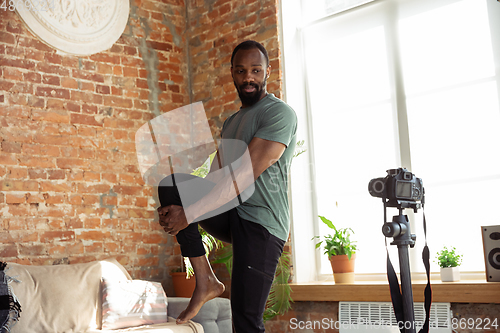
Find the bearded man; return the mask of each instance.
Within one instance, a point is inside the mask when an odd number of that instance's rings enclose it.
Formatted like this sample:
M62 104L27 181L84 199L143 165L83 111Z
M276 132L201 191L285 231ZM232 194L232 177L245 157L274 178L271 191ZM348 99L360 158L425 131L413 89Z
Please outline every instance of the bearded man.
M296 143L297 116L291 107L265 90L271 70L267 51L259 42L245 41L234 49L231 59L231 74L242 104L240 109L225 121L221 132L222 144L219 148L209 173L204 179L196 179L196 189L188 202L182 202L177 188L181 182L193 181L194 175L176 174L163 179L158 188L158 192L161 206L158 210L161 224L166 232L176 236L181 248L182 255L189 258L195 273L196 287L188 307L178 316L177 323L183 323L195 316L205 302L220 295L224 290L224 285L217 279L208 261L198 230L198 222L209 234L233 245L233 262L231 286L231 301L233 325L236 332L264 332L263 314L277 265L289 233L288 174ZM234 207L214 216L209 213L235 202ZM246 161L240 157L246 152L249 157ZM229 144L235 141L245 144Z

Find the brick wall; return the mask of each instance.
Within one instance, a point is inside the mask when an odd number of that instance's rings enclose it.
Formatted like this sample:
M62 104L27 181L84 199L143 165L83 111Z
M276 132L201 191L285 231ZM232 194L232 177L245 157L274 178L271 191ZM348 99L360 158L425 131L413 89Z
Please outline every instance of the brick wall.
M152 188L144 185L138 170L134 139L136 130L143 124L161 113L189 103L185 28L186 24L185 4L181 1L132 0L129 20L123 35L109 50L90 56L72 56L60 54L36 38L14 12L0 11L0 228L0 256L2 260L30 264L75 263L116 256L135 278L164 279L170 267L179 264L173 251L178 251L171 237L167 237L155 219L155 202Z
M2 260L30 264L75 263L116 256L134 277L169 281L168 271L180 264L179 249L173 238L164 234L155 217L156 201L153 188L144 184L138 171L134 140L136 130L151 118L191 102L203 101L214 137L219 135L223 120L239 108L239 102L230 74L230 57L234 46L246 39L254 39L263 43L269 52L272 71L267 90L281 97L281 77L276 0L187 0L131 0L130 17L124 33L111 49L91 56L71 56L61 54L42 42L27 29L15 12L0 11L0 256ZM227 275L222 267L218 271L227 282ZM167 281L167 293L173 292Z

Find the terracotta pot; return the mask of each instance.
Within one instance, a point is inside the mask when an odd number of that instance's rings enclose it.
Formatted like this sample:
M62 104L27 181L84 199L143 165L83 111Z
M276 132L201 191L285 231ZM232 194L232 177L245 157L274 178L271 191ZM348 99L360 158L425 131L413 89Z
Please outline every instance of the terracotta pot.
M196 277L192 276L186 280L187 272L173 272L169 274L171 274L175 295L177 297L186 297L190 298L194 291L196 284L195 278Z
M333 272L335 283L354 283L354 270L356 254L352 254L350 261L347 255L330 256L330 260Z

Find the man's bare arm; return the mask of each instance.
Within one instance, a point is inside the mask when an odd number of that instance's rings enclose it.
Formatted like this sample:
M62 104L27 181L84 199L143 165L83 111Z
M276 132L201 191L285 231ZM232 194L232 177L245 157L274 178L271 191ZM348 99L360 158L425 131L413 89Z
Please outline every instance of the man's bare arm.
M234 170L233 174L235 178L235 183L232 175L228 174L221 177L223 173L222 169L213 172L220 179L212 190L200 200L185 209L179 206L169 206L159 208L160 218L160 224L164 226L166 231L173 235L186 227L198 217L203 215L220 207L229 202L251 185L263 172L280 158L286 148L284 144L259 138L253 138L248 147L249 159L243 161L240 167Z

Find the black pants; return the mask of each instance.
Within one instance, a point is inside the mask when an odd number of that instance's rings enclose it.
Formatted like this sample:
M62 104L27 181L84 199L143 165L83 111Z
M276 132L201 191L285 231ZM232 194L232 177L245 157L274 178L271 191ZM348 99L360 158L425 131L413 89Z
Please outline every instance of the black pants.
M233 247L233 262L231 286L231 301L233 325L237 333L254 332L265 332L263 321L263 314L278 262L282 252L285 242L269 233L266 228L256 223L240 218L235 208L233 208L216 216L210 217L198 222L206 231L215 237L225 242L231 243ZM162 180L158 188L158 193L161 206L174 205L187 206L202 198L216 185L202 178L185 174L174 174L174 183L171 176ZM187 228L180 231L176 236L181 248L182 255L186 257L197 257L205 254L197 223L192 223ZM181 202L180 196L175 185L185 181L189 181L194 184L193 193L188 196L190 202Z

